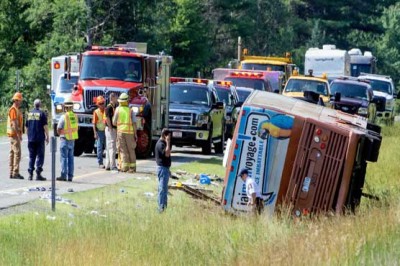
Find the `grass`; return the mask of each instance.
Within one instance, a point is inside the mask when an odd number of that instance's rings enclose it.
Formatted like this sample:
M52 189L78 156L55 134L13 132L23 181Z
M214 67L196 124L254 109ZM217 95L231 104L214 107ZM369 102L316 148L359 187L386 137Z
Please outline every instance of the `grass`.
M7 131L7 127L5 126L7 126L7 122L5 121L0 121L0 136L5 136Z
M400 260L400 176L398 169L398 160L400 156L400 126L382 128L384 136L379 161L368 165L366 191L380 197L381 201L362 199L362 203L356 215L339 216L324 216L295 221L288 215L288 211L283 209L281 214L269 219L265 217L255 219L243 216L235 217L224 214L221 208L210 203L195 200L180 191L170 191L169 206L165 213L159 215L156 210L156 194L157 184L154 177L149 180L133 179L124 183L86 192L64 195L78 205L77 209L68 204L58 204L56 213L49 212L50 206L46 201L37 201L30 204L31 211L0 217L0 265L220 265L393 265L397 265ZM178 167L191 173L209 173L218 175L225 172L218 159L210 160Z
M185 164L181 166L177 167L172 167L171 170L173 172L178 170L182 170L187 172L189 173L198 174L202 174L215 175L219 177L224 177L225 173L225 169L222 166L222 159L215 157L214 158L197 161L194 162L189 164Z

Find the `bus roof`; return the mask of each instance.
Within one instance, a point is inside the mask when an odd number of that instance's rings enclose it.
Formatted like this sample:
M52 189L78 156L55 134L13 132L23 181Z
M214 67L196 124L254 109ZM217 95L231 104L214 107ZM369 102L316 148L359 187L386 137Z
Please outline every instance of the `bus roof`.
M291 115L323 121L333 126L337 126L346 128L350 130L360 131L358 133L365 134L364 130L367 126L367 122L365 118L354 115L347 114L340 111L306 102L301 100L273 93L259 91L255 91L246 99L245 105L254 106L258 106L264 108L267 106L272 109L286 113Z

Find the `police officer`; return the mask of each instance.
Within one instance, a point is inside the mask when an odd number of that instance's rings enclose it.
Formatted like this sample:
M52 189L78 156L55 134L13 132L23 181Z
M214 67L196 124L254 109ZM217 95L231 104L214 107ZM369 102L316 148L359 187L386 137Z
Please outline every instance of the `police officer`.
M61 170L61 176L56 179L62 181L72 181L74 172L74 147L75 139L78 139L78 119L75 113L72 112L73 104L72 100L70 97L65 100L64 105L65 114L61 116L57 126L57 131L60 136Z
M122 93L118 99L119 105L116 109L113 118L113 124L117 126L117 147L119 154L121 157L120 171L125 172L129 172L131 173L136 172L136 156L135 152L137 136L136 138L136 117L134 112L128 106L128 101L129 97L126 93Z
M12 98L13 104L8 111L7 124L7 134L10 140L11 146L9 157L10 178L15 179L24 179L24 177L20 175L19 170L19 166L21 158L21 145L23 130L22 132L23 124L23 116L21 110L20 112L20 108L22 101L22 95L20 92L16 92Z
M104 169L105 167L103 163L103 153L105 142L106 137L105 136L105 126L106 126L104 121L105 111L105 100L103 96L98 96L96 99L96 104L98 107L93 113L93 124L94 138L96 139L97 145L96 143L97 149L97 157L98 163L100 168Z
M26 123L27 132L28 138L29 162L29 166L28 170L29 174L29 180L32 180L33 176L34 166L36 160L36 180L41 181L47 180L41 174L44 161L45 141L47 145L49 142L49 138L47 122L47 117L44 111L40 110L41 105L41 101L37 98L34 102L34 108L28 113L28 117Z

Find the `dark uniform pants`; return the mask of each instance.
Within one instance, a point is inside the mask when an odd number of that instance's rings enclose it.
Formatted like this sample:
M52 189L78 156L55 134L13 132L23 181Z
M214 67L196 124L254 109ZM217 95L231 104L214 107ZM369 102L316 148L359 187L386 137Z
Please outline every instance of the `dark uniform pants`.
M256 199L256 212L259 216L263 211L264 207L264 200L262 198L258 197Z
M28 142L29 156L29 165L28 172L32 175L35 168L34 166L36 161L36 173L39 174L43 171L42 166L43 168L44 159L45 143L44 141L40 141L38 142Z

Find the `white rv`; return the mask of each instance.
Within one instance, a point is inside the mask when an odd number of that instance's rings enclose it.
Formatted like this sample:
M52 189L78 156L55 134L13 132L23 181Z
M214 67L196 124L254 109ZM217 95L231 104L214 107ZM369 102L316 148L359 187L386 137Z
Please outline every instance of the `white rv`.
M323 73L325 73L330 81L337 77L350 75L350 57L347 51L345 50L336 49L336 45L323 45L323 49L315 48L309 48L305 55L305 60L304 69L305 75L309 74L311 70L314 76L322 76Z

